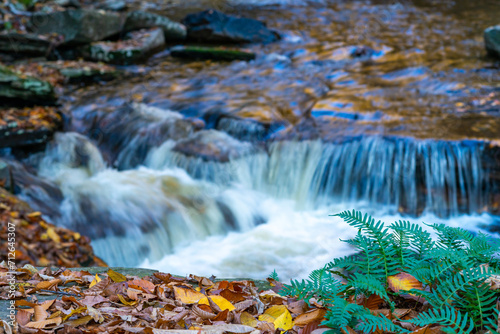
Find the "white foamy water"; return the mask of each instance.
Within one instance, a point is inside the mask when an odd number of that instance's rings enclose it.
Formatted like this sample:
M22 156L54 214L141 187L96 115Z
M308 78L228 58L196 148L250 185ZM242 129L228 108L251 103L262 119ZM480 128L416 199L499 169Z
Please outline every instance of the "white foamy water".
M478 148L449 143L430 142L397 144L377 138L333 145L319 142L293 142L272 144L268 153L260 150L225 163L206 161L171 151L174 143L171 139L148 151L144 166L122 171L107 166L98 149L86 137L73 133L57 134L38 164L38 174L58 185L64 196L56 222L90 236L96 253L112 266L141 266L181 275L193 273L206 276L264 278L276 269L282 279L305 278L311 270L317 269L334 258L351 254L354 250L339 240L352 238L356 232L339 218L328 215L354 209L366 212L388 224L405 218L394 212L405 203L413 203L419 195L417 188L417 174L427 175L423 184L434 191L421 199L424 215L409 220L413 222L442 223L475 231L482 225L490 225L493 218L486 214L459 214L460 210L480 211L483 179ZM415 160L422 156L428 157L426 163L417 169ZM469 206L456 204L467 197Z

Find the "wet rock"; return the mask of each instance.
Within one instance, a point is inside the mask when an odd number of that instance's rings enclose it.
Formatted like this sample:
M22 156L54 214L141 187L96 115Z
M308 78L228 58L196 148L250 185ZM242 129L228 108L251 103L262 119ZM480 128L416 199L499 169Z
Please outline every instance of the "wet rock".
M64 36L63 45L72 45L85 44L102 40L118 34L122 31L124 20L118 13L89 9L69 9L69 10L47 13L38 12L31 17L31 21L29 27L31 31L37 34L51 34L55 33Z
M21 109L13 108L0 111L2 117L0 120L0 147L21 147L45 143L62 124L63 121L62 116L56 109L45 107L34 107Z
M484 32L484 37L485 45L486 49L491 56L493 56L500 57L500 25L496 25L498 26L494 26L487 28Z
M185 17L182 22L188 27L188 38L197 41L219 43L268 43L276 41L280 38L277 33L267 28L265 23L257 20L227 15L221 12L214 10L209 10L192 14Z
M239 140L248 141L260 141L265 139L269 135L270 131L270 127L258 122L248 119L242 119L230 117L221 117L218 121L215 128L219 130L223 131L227 133L231 136Z
M0 187L2 187L8 190L9 191L13 191L14 186L14 182L10 165L7 162L0 159Z
M92 139L98 142L103 153L109 162L120 168L131 168L143 163L151 148L159 146L169 139L176 140L187 137L195 131L204 127L204 123L198 120L185 118L177 112L148 106L144 104L132 103L118 108L114 108L110 111L100 109L92 111L86 111L82 119L74 119L74 124L82 124L78 128L79 132L87 134Z
M135 31L126 35L126 40L114 42L99 42L93 43L88 46L82 47L79 50L80 54L87 60L100 61L113 64L126 65L137 63L142 61L150 55L165 46L165 42L163 33L161 29L155 27L155 29Z
M126 31L130 31L137 30L145 28L150 28L157 27L162 29L164 34L165 40L182 40L186 38L187 32L186 27L180 23L175 22L164 16L156 14L143 11L133 11L128 13L126 19L124 29Z
M170 54L174 57L185 59L203 60L207 59L214 60L228 61L239 60L246 60L244 61L254 60L256 56L255 53L238 50L235 50L220 48L192 47L178 46L170 49Z
M54 87L60 87L69 82L74 82L79 84L84 83L88 83L96 81L105 81L114 79L119 76L119 72L115 67L101 63L97 63L80 60L78 61L47 61L37 62L31 61L23 63L17 63L15 66L15 70L37 78L47 78Z
M255 149L251 143L241 142L223 132L212 130L202 130L185 139L181 140L174 146L173 151L184 154L184 155L197 157L207 161L227 162L233 159L236 159L249 154L255 152Z
M126 9L127 7L127 5L125 1L119 0L105 0L97 6L100 9L108 10L113 11L122 11Z
M6 67L0 65L0 98L16 100L20 100L28 104L40 103L41 104L50 104L55 102L56 98L53 87L48 82L44 81L12 71Z
M57 68L61 75L68 79L69 82L74 82L101 81L101 80L105 81L114 79L119 76L119 71L113 67L102 64L89 63L78 61L67 61L63 62L62 61L47 63L45 66Z
M40 35L28 33L8 32L2 32L0 35L0 52L12 53L18 55L42 56L46 56L50 53L60 40L61 37L57 35Z

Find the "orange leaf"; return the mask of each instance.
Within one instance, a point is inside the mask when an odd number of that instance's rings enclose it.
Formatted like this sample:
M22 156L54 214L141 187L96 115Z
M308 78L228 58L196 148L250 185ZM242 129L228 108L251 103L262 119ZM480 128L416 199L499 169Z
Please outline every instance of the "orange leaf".
M133 280L128 282L128 284L131 288L134 285L142 288L149 292L153 293L155 288L155 286L152 282L144 280Z
M49 325L56 324L54 325L59 325L62 321L61 317L57 317L57 318L46 320L31 322L30 322L26 324L26 327L33 328L42 329Z
M378 295L374 294L373 294L364 302L364 306L369 309L371 310L378 309L379 305L384 302Z
M324 309L315 309L310 311L309 311L298 316L295 320L294 324L298 326L304 326L307 324L316 320L322 320L326 314L326 310Z

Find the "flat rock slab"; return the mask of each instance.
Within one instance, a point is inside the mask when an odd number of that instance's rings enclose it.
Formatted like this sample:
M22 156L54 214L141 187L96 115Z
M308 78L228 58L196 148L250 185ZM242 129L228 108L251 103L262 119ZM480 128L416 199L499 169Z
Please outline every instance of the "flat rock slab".
M245 61L254 60L256 57L255 53L245 51L228 49L220 48L215 48L182 46L173 47L170 51L170 54L174 57L183 59L204 60L215 60L226 61L243 60Z
M35 107L31 108L26 108L22 109L12 108L0 111L1 116L0 123L0 147L18 147L45 143L51 137L54 132L62 126L62 116L55 108L49 107Z
M498 26L493 26L488 28L484 31L484 35L485 45L486 49L490 55L500 58L500 25L496 25Z
M55 102L56 98L52 85L45 81L19 73L15 72L4 66L0 65L0 99L3 98L23 101L27 104L33 104L37 103L44 104L51 104Z
M34 34L51 34L53 33L64 36L64 40L61 45L72 45L85 44L105 39L118 34L122 31L124 20L123 16L117 13L102 10L84 9L69 9L69 10L47 13L35 13L31 18L29 27Z
M56 35L40 35L29 33L7 32L2 32L0 35L0 52L4 52L19 55L17 54L35 56L44 56L48 55L61 39L62 36Z
M98 61L120 65L127 65L141 62L154 52L161 49L165 46L165 41L163 31L159 28L153 28L155 29L135 31L127 34L126 40L115 42L99 42L93 43L88 46L82 47L79 50L80 54L87 60Z
M181 40L185 39L187 35L187 31L186 27L182 24L171 20L167 17L160 15L148 12L142 11L133 11L128 13L125 22L124 31L132 31L147 28L152 28L157 27L162 29L164 34L165 40Z
M188 39L204 42L221 43L268 43L276 41L280 38L279 34L267 28L264 22L253 19L235 16L227 15L221 12L214 10L207 10L202 12L191 14L185 17L182 21L188 29Z

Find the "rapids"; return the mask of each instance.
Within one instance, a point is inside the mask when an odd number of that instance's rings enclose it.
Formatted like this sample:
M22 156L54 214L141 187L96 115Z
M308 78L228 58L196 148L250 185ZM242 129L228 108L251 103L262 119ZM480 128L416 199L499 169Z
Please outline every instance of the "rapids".
M172 273L264 278L275 269L282 278L300 278L335 257L349 254L350 248L339 240L354 236L354 231L332 214L348 209L359 209L387 222L403 219L461 226L473 231L493 226L498 220L500 106L490 103L500 96L498 63L485 57L480 32L497 19L500 9L496 0L459 1L405 1L400 4L378 0L348 1L231 1L223 9L260 19L284 35L282 41L267 45L248 45L258 56L254 62L180 62L160 53L144 65L125 68L130 74L127 79L84 88L75 88L64 107L73 118L63 133L58 133L44 151L33 155L23 161L36 171L37 176L62 192L54 214L43 212L55 223L89 235L97 254L112 266L144 266ZM166 9L160 3L154 8L177 19L193 8L176 2ZM35 206L47 200L42 190L23 191L22 197Z

